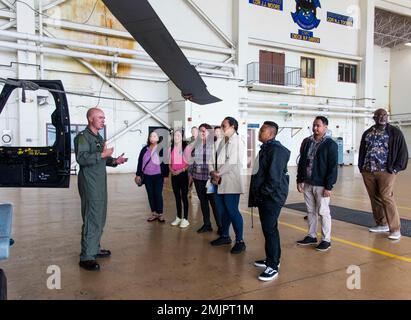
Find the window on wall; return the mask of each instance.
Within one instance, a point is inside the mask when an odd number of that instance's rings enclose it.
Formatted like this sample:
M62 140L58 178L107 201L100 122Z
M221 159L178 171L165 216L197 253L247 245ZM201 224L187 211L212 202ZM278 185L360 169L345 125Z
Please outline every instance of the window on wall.
M87 126L88 125L80 124L71 124L71 130L70 128L71 138L71 152L74 153L74 139L78 133L84 130ZM55 128L51 123L47 123L46 125L47 137L47 146L52 146L54 143L56 139L56 132ZM100 135L106 140L106 127L102 128L104 129L99 130Z
M311 58L301 57L301 77L304 78L309 78L314 79L315 77L315 59Z
M342 82L357 83L357 65L353 65L344 63L339 63L338 72L338 81Z

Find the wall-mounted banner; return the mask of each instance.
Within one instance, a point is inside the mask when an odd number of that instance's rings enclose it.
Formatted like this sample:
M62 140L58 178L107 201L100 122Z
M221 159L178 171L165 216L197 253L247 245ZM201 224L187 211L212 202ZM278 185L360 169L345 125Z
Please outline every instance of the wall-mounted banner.
M313 36L313 32L303 30L299 30L299 34L291 33L291 39L306 41L316 43L320 43L320 38L318 38Z
M331 12L327 12L327 21L329 22L338 24L350 27L353 27L354 21L353 17L343 15Z
M252 4L261 6L276 10L283 11L283 0L249 0L249 3Z
M299 25L299 27L305 30L311 30L318 27L321 21L317 17L317 8L321 8L320 0L296 0L296 12L291 13L293 19L295 23Z

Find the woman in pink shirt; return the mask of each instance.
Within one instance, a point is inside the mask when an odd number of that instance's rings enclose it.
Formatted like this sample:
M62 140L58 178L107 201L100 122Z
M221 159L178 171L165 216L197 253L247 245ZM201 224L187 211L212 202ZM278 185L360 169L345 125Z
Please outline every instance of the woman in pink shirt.
M190 148L187 146L187 142L183 140L184 134L184 129L178 129L174 131L171 146L169 153L170 157L170 162L169 166L171 174L171 182L176 202L177 215L175 220L170 224L174 226L180 225L180 228L185 228L189 225L188 216L189 205L188 200L188 189L189 185L188 168L189 167L188 160L191 154ZM181 213L184 206L184 217Z

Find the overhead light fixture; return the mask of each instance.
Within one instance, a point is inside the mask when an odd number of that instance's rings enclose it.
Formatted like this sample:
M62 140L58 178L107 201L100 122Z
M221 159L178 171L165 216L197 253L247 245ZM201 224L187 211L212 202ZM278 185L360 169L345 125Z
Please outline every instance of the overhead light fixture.
M407 46L410 46L411 48L411 42L408 42L403 45Z

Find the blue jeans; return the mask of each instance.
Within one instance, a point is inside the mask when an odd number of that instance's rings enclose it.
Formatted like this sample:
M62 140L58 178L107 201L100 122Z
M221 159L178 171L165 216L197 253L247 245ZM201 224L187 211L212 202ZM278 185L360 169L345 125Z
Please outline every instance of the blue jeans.
M243 241L243 219L238 207L239 206L240 194L218 194L218 188L216 188L215 195L215 203L219 214L221 218L222 230L222 237L229 237L229 228L231 223L233 224L233 228L236 236L236 241Z

